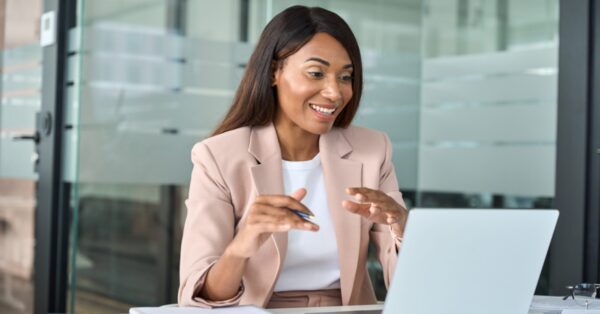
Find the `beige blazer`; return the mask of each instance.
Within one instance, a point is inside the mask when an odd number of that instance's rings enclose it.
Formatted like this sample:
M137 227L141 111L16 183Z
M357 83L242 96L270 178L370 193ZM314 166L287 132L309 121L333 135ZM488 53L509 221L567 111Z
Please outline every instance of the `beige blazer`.
M270 194L283 194L282 158L275 129L272 124L264 127L243 127L204 140L193 147L191 156L193 164L189 194L186 204L188 210L182 239L178 301L180 306L216 307L243 304L251 304L263 307L268 303L285 258L287 247L287 233L274 233L248 262L238 295L229 300L218 302L209 301L196 296L204 282L208 270L219 258L236 233L238 227L257 195ZM389 285L397 259L397 249L388 226L375 224L355 214L350 213L341 206L342 200L351 199L345 192L346 187L366 187L383 191L404 206L391 159L391 147L389 139L384 133L364 128L352 126L346 129L335 128L320 137L319 146L329 206L336 236L340 265L340 281L343 305L373 304L376 300L366 267L368 244L373 242L383 268L385 284Z

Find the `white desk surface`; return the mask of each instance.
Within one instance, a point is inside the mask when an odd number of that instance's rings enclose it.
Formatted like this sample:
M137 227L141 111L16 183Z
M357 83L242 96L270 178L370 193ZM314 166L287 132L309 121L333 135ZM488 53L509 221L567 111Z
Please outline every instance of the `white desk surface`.
M326 307L314 308L316 307L298 308L274 309L268 309L268 311L274 314L298 314L313 313L334 312L338 312L356 310L379 310L383 309L383 304L379 304L377 305L369 305L347 306ZM527 314L560 314L561 310L530 310Z
M374 310L383 309L383 303L373 305L344 306L326 307L314 308L316 307L298 308L272 309L268 309L268 311L274 314L301 314L308 313L331 312L337 312L357 310ZM544 296L534 296L532 304L532 309L529 310L528 314L559 314L561 311L560 307L564 305L564 308L572 308L570 302L562 300L562 297Z
M560 314L562 309L583 309L579 306L575 306L572 301L563 301L562 297L542 296L534 296L532 304L532 309L529 310L528 314ZM357 310L378 310L383 309L383 303L372 305L345 306L327 307L288 308L280 309L268 309L265 311L275 314L296 314L328 312L337 312ZM172 306L167 307L141 308L132 308L129 313L160 314L184 314L212 312L204 309L194 308L179 308ZM590 309L598 310L600 307L600 302ZM235 313L235 307L233 308L226 308L223 310L233 310Z

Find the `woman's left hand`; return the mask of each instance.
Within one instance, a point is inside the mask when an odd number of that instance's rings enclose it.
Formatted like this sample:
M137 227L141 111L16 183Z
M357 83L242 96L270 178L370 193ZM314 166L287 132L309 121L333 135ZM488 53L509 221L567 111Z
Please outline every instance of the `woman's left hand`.
M362 187L353 187L345 189L347 194L354 196L357 202L345 200L342 204L344 208L353 213L358 214L376 223L390 225L396 235L402 236L404 227L408 213L407 209L400 205L391 197L381 191Z

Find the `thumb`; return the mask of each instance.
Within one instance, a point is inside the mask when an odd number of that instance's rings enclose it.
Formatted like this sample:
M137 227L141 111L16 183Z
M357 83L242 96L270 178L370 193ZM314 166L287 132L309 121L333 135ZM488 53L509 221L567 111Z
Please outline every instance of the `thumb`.
M292 193L291 196L297 200L300 201L305 197L307 193L306 189L302 188L300 188Z

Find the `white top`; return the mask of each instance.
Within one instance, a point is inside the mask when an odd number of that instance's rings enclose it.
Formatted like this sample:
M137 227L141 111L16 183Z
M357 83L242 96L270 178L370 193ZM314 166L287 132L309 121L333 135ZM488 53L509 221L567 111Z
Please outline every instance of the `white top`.
M307 194L301 202L315 214L314 222L321 228L316 232L292 229L288 233L288 245L287 252L279 278L274 287L274 291L331 289L340 288L339 280L340 274L336 238L328 205L320 156L316 155L314 159L307 161L283 161L284 194L288 195L300 188L307 189Z

